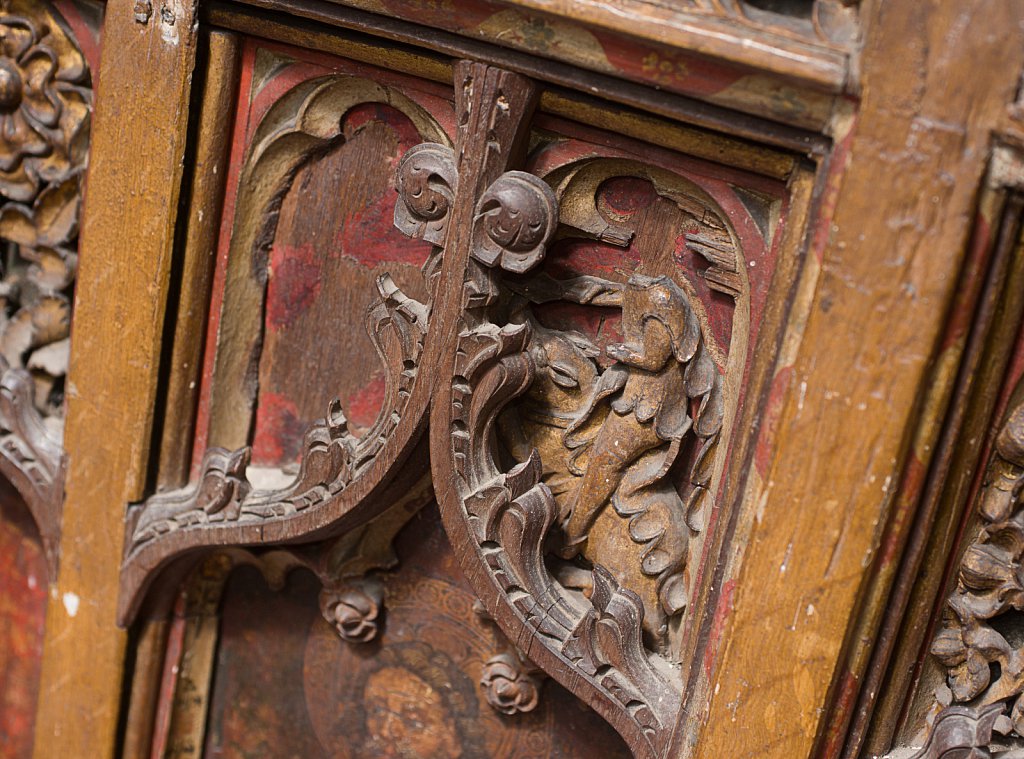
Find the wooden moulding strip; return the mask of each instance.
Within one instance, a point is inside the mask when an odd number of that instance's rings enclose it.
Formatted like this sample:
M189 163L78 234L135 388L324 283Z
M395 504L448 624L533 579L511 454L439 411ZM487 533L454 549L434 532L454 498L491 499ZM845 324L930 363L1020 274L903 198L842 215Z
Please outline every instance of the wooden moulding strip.
M346 0L340 3L317 0L233 0L235 5L251 4L434 49L459 48L467 51L491 48L491 52L482 56L462 53L457 55L495 63L504 55L541 57L550 65L623 79L816 131L827 125L836 96L854 89L850 72L854 69L853 42L848 50L808 41L803 33L756 24L735 13L656 6L643 0L629 0L595 13L595 6L577 2L559 9L556 3L495 3L484 0L460 3L460 13L440 13L413 0ZM559 41L549 45L547 35Z
M551 87L542 92L538 111L614 131L639 140L776 179L789 179L799 160L792 152L767 147L723 133L691 126L559 87ZM452 76L451 60L432 54L403 50L397 51L381 40L357 40L347 35L306 28L307 24L284 23L267 19L260 15L236 13L214 6L208 13L211 23L242 33L332 54L448 85ZM819 155L826 149L826 140L816 137L801 144L801 151Z
M858 684L841 682L842 666L859 642L853 638L874 560L911 450L911 434L921 419L921 397L930 382L945 326L941 317L952 305L990 144L990 127L1014 97L1024 57L1019 4L990 0L923 6L915 0L889 0L864 7L875 21L863 55L864 93L845 166L838 166L836 211L820 215L811 254L822 260L821 274L796 360L780 394L780 410L761 488L742 507L755 516L724 630L699 740L685 754L703 759L722 756L797 759L813 756L828 728L829 703L838 694L855 699ZM958 23L971 16L988 19L984 29Z
M385 49L389 68L394 55L401 71L418 58L425 62L434 54L456 59L479 60L528 77L538 82L555 85L669 119L802 154L820 155L827 150L828 140L816 132L779 123L653 87L498 46L487 42L335 5L301 0L245 0L245 4L214 2L205 11L210 22L223 27L299 44L322 37L324 28L334 27L345 41L333 43L333 47L345 46L354 58L361 48ZM286 26L302 35L284 40Z
M126 633L115 624L126 506L144 495L187 128L187 115L196 48L195 2L172 3L143 23L136 20L135 0L110 0L106 6L87 192L80 236L80 257L67 392L67 417L64 442L68 460L63 514L60 571L50 591L34 749L36 758L85 757L100 759L114 756L121 699Z
M559 17L573 23L582 23L620 33L628 26L628 34L632 37L694 52L807 83L825 90L838 92L846 82L847 52L823 41L800 39L781 30L777 31L713 13L687 11L685 3L652 2L648 0L618 0L614 3L602 0L515 0L514 5Z
M224 192L238 83L241 44L236 34L216 30L210 34L203 91L195 133L195 155L189 166L191 186L180 276L180 284L173 321L172 355L169 367L158 465L156 477L158 490L175 489L188 483L203 346Z
M764 314L758 343L749 375L748 387L760 389L758 396L749 399L736 423L737 430L756 429L759 418L770 413L773 389L789 364L799 338L800 325L807 315L821 263L806 255L809 221L821 204L821 189L827 177L827 162L816 171L808 165L795 173L790 183L790 207L782 234L778 267L773 275L771 287L782 296L769 302ZM727 505L738 503L750 485L758 441L752 436L739 436L730 454L732 465L728 468L720 502L723 506L721 522L713 528L703 554L705 563L717 555L722 557L715 568L704 573L701 585L693 595L703 600L698 623L693 625L683 649L682 661L689 662L689 671L681 710L685 713L699 709L697 705L707 700L709 673L703 665L721 643L719 627L721 620L718 610L726 606L735 564L741 560L741 548L750 532L752 517L735 509L726 511ZM696 732L692 726L681 722L676 728L675 743L680 745Z

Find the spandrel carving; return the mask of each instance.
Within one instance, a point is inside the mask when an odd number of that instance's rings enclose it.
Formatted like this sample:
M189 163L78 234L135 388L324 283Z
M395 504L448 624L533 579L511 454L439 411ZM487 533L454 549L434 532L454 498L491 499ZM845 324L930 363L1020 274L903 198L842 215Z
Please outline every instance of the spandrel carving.
M667 224L685 222L685 254L709 264L703 271L708 289L732 296L743 281L737 274L737 250L724 224L699 198L669 191L646 217L639 242L636 225L600 212L598 197L612 167L595 162L571 168L557 187L565 197L560 235L565 241L583 233L621 247L636 245L650 257L631 272L620 269L615 280L585 273L559 280L542 266L524 276L503 279L506 319L528 325L530 334L527 351L534 367L533 380L521 399L509 405L498 421L498 438L514 460L525 461L534 447L540 452L544 481L558 503L561 544L551 553L561 559L608 565L643 601L646 639L652 647L668 653L670 623L682 614L688 599L687 561L702 525L725 408L721 368L709 344L706 309L694 296L694 287L664 263L664 242L655 236L668 233ZM614 325L614 335L587 335L577 330L544 326L541 321L553 306L584 324L587 315L596 314L603 324ZM733 273L733 287L721 287L722 272ZM554 273L566 267L556 261Z
M444 230L450 203L452 170L443 163L445 147L435 141L408 150L409 139L444 139L444 132L408 97L363 78L349 76L324 76L302 81L277 100L254 129L243 168L228 261L233 270L224 294L224 349L218 348L212 372L210 440L247 438L251 445L236 448L209 446L191 484L176 491L156 494L130 510L121 611L123 620L133 615L156 571L185 551L228 544L267 545L329 530L338 516L361 506L368 492L402 488L396 481L421 476L425 461L391 478L391 467L409 457L422 431L429 395L419 384L440 260L435 241ZM373 191L395 200L394 222L400 231L427 243L394 250L384 243L368 253L369 265L351 261L348 251L319 255L319 230L295 214L310 187L322 192L337 165L373 162ZM325 401L326 413L311 424L286 413L297 405L287 393L294 388L303 404L322 391L316 382L304 382L304 369L289 348L297 333L307 339L327 316L337 318L332 297L315 297L324 287L318 279L311 287L302 277L327 265L350 267L342 272L370 287L369 298L340 276L331 281L347 302L367 304L340 314L355 319L336 333L362 332L369 340L356 361L324 339L324 362L349 371L349 398ZM366 245L365 230L392 224L391 214L359 223L370 200L357 198L347 205L348 219L327 219L338 229L332 238L360 253ZM295 206L278 241L271 223L281 225L279 210L287 202ZM246 372L259 364L258 388ZM278 255L278 273L272 276L267 261ZM411 158L398 171L398 156ZM374 510L388 505L383 495Z
M730 272L734 278L709 275L697 284L730 300L744 285L738 250L719 212L699 190L661 171L626 162L584 162L563 167L544 179L508 168L514 156L513 135L469 128L453 154L459 173L451 218L472 221L449 229L445 242L445 264L464 266L454 353L442 371L452 379L432 400L432 465L445 525L458 557L485 605L510 640L533 642L524 649L535 664L596 706L643 755L660 756L668 742L682 693L670 631L682 617L690 590L687 569L714 482L715 453L725 418L724 364L727 353L712 332L706 308L676 262L676 254L702 262L694 271ZM527 93L515 102L506 87L524 85L513 76L466 65L458 74L474 84L461 102L471 125L529 111ZM575 239L596 239L629 251L611 270L582 269L558 247ZM610 213L602 185L622 174L651 186L650 210ZM676 251L674 240L693 240ZM666 191L656 192L653 175Z

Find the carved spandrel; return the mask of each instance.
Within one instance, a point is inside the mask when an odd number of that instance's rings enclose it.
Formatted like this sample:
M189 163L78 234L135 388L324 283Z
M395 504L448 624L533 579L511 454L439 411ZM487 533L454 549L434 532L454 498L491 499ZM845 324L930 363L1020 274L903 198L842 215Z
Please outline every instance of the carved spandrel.
M689 523L710 483L712 453L722 425L724 404L720 369L706 345L706 330L686 289L655 266L613 280L587 274L559 280L544 265L560 222L557 192L533 176L508 170L515 152L507 149L503 163L472 164L474 130L468 128L456 148L459 172L453 217L474 208L469 228L452 223L445 241L445 263L465 267L455 353L450 359L451 387L432 402L432 464L446 528L468 577L502 630L514 641L529 640L528 656L548 673L594 705L643 755L660 756L675 724L681 685L669 659L649 649L645 637L664 654L668 619L681 613L687 596L684 570L694 530ZM555 301L616 311L621 336L600 346L580 333L545 326L534 310ZM517 112L499 73L466 65L457 74L474 85L460 103L479 123L495 113ZM639 231L624 223L591 224L585 207L576 206L579 231L627 245ZM717 224L726 235L693 255L712 256L736 270L735 245L720 218L690 230L697 239ZM655 240L667 230L657 217L645 228ZM491 157L502 155L503 142L492 137L485 148ZM625 536L632 549L600 532L599 527ZM675 483L681 467L687 470L682 496Z
M124 568L121 614L125 622L133 615L154 575L176 556L193 549L227 544L268 545L331 532L333 523L375 496L369 518L386 506L389 489L401 493L401 482L421 476L425 461L410 461L423 424L429 392L418 387L440 257L427 246L419 278L426 302L406 294L386 270L376 276L370 308L357 312L364 325L345 326L350 330L364 329L381 368L379 411L371 423L350 424L341 401L332 399L323 418L309 426L301 440L297 473L289 465L269 467L255 455L265 453L268 435L259 422L279 423L271 403L256 416L256 444L253 450L208 448L195 482L179 491L158 494L132 508ZM260 356L259 320L267 286L266 265L253 267L250 261L267 255L263 213L274 204L276 183L290 182L290 171L334 144L365 135L369 127L349 124L346 118L353 113L371 120L385 111L405 130L416 128L421 135L443 139L445 134L409 98L364 79L333 75L300 83L276 103L255 131L240 185L251 190L239 198L228 266L238 269L225 293L224 318L234 320L222 332L238 339L215 355L211 438L234 437L221 428L249 429L256 398L250 383L233 379L246 373L246 356ZM296 373L295 361L286 362L279 350L277 368L260 374L272 379ZM415 179L396 174L387 180L402 188ZM393 468L401 463L410 465L391 478ZM312 386L302 397L323 391ZM301 229L301 217L290 226Z
M563 240L582 233L616 244L653 252L633 272L617 271L615 280L587 275L558 280L543 270L504 284L514 294L507 309L513 321L525 321L532 328L528 351L535 367L534 380L521 399L510 405L499 419L499 439L517 461L526 459L535 446L541 453L544 480L558 502L564 543L556 552L566 559L580 554L587 562L603 564L644 600L646 639L652 647L670 655L669 629L687 604L687 564L709 503L714 455L723 423L722 350L708 334L708 318L690 283L685 291L677 282L676 259L664 256L665 239L680 238L679 223L685 221L687 255L710 264L703 272L709 289L724 293L708 274L715 271L739 271L737 250L722 220L696 197L662 189L671 199L658 195L638 227L624 218L613 222L594 205L599 187L625 169L646 177L638 168L611 162L588 162L567 174L555 187L566 200L561 216ZM538 320L552 304L579 304L582 314L596 313L614 335L603 337L545 325ZM693 238L714 241L717 258L708 259L705 247L691 244ZM743 279L736 277L737 291L745 287Z

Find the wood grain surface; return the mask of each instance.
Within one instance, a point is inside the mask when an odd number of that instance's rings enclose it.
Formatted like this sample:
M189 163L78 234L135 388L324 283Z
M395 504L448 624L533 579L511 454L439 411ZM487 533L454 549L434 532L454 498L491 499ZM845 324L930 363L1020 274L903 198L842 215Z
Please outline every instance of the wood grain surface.
M64 447L69 451L59 576L51 587L34 755L40 759L62 756L110 757L115 749L126 633L114 623L126 504L142 497L147 470L173 239L178 210L191 77L195 55L194 3L175 2L143 24L136 21L132 0L114 0L107 4L96 113L92 133L92 161L80 242L81 277L77 292L67 396L68 412Z
M724 650L717 663L710 708L695 731L684 724L678 738L700 739L692 755L703 758L718 757L727 746L732 757L806 757L828 728L823 717L830 698L848 698L858 683L839 681L843 651L859 644L846 635L855 625L875 553L910 449L910 433L918 423L921 399L934 377L945 313L950 306L964 254L976 193L987 159L988 130L1014 96L1022 60L1020 3L946 3L894 2L867 4L872 31L863 55L863 102L849 138L849 156L839 153L832 167L836 191L834 210L827 195L817 223L815 254L823 268L800 350L783 387L773 455L761 491L748 494L757 516L724 631ZM969 20L986 17L984 30Z

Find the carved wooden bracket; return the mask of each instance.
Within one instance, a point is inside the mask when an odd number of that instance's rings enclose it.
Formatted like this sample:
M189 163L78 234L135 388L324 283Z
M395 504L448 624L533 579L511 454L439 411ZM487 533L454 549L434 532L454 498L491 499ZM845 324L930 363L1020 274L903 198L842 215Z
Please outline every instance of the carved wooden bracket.
M300 470L292 483L277 490L258 490L248 450L208 449L197 481L182 490L156 495L131 509L122 579L121 622L129 623L157 571L188 552L232 545L263 547L338 538L327 559L313 549L295 548L289 552L322 578L321 610L343 638L358 644L375 638L384 619L382 585L365 571L387 565L379 559L355 572L362 545L391 542L373 534L422 469L408 466L408 457L430 409L430 467L445 529L474 592L512 646L495 654L480 682L492 706L509 714L535 707L542 671L588 702L624 735L639 756L662 757L668 749L682 699L677 632L691 592L688 565L713 483L715 455L726 414L725 352L711 334L705 305L685 277L676 277L673 254L651 257L615 281L588 274L561 278L544 261L558 235L596 239L624 248L639 236L658 249L685 218L685 253L702 260L703 286L732 303L748 286L737 243L713 201L686 181L629 160L577 162L543 178L521 170L538 90L524 77L482 64L463 62L455 67L455 147L430 140L407 151L397 166L394 224L403 234L438 246L422 270L431 296L428 304L408 298L384 275L367 326L387 370L387 394L376 424L359 438L350 433L338 401L305 434ZM618 175L653 184L659 196L640 229L597 208L598 187ZM616 338L601 346L578 332L544 324L544 306L599 308L617 325ZM312 83L298 93L306 98L284 133L294 136L303 122L334 124L324 113L333 82ZM272 151L274 140L268 132L253 151Z
M612 411L595 435L569 445L589 446L588 465L565 510L541 480L545 466L536 447L520 464L502 465L494 434L505 406L532 386L538 370L529 348L538 330L513 303L512 291L502 285L506 276L525 275L541 261L558 222L555 193L532 176L508 169L517 158L536 93L526 79L477 64L462 64L457 68L456 91L460 130L454 158L458 177L445 251L445 272L461 272L460 315L450 326L452 347L439 371L447 386L439 385L431 410L431 461L443 522L465 573L485 607L510 640L518 641L536 664L603 714L642 756L662 756L674 726L682 688L671 666L645 648L643 638L644 602L633 590L623 587L594 557L589 597L558 582L547 565L552 540L567 558L581 553L600 511L619 498L617 509L634 523L643 521L654 506L645 498L626 500L657 484L672 465L671 449L694 425L683 404L698 398L697 434L712 442L721 422L717 374L704 356L699 325L686 308L686 298L665 278L633 277L623 291L590 281L572 283L559 289L622 304L627 343L608 348L617 363L592 384L589 409L566 426L567 442L586 425L595 407L611 397ZM659 589L668 614L679 610L672 580L682 556L671 537L663 542L665 532L639 525L633 532L649 549L640 563L650 574L665 575ZM637 475L636 463L655 450L648 469ZM661 406L667 397L678 401L675 409Z
M229 545L261 546L331 537L376 516L421 475L424 465L406 467L425 427L429 390L420 367L434 363L443 346L431 344L429 324L436 306L409 298L386 273L376 281L377 296L364 325L385 368L385 391L381 410L373 426L358 437L350 433L340 401L332 401L324 417L304 434L299 472L284 488L260 489L248 480L249 448L207 450L198 481L181 490L157 495L129 510L119 617L124 624L133 617L153 576L180 555L212 546ZM226 351L216 368L224 395L215 395L211 402L229 410L217 419L237 422L233 428L249 429L256 394L246 376L252 355L258 355L260 339L259 320L265 295L266 265L253 264L266 254L268 235L265 218L280 202L280 188L308 156L342 138L341 115L363 102L384 102L407 111L425 134L436 133L413 103L400 94L358 77L330 76L303 82L273 107L255 134L240 182L247 192L238 201L236 232L232 242L231 286L225 293L225 310L239 317L233 327L244 350ZM432 256L423 267L431 294L435 287L438 256ZM237 434L220 422L210 431L213 439L235 441Z

